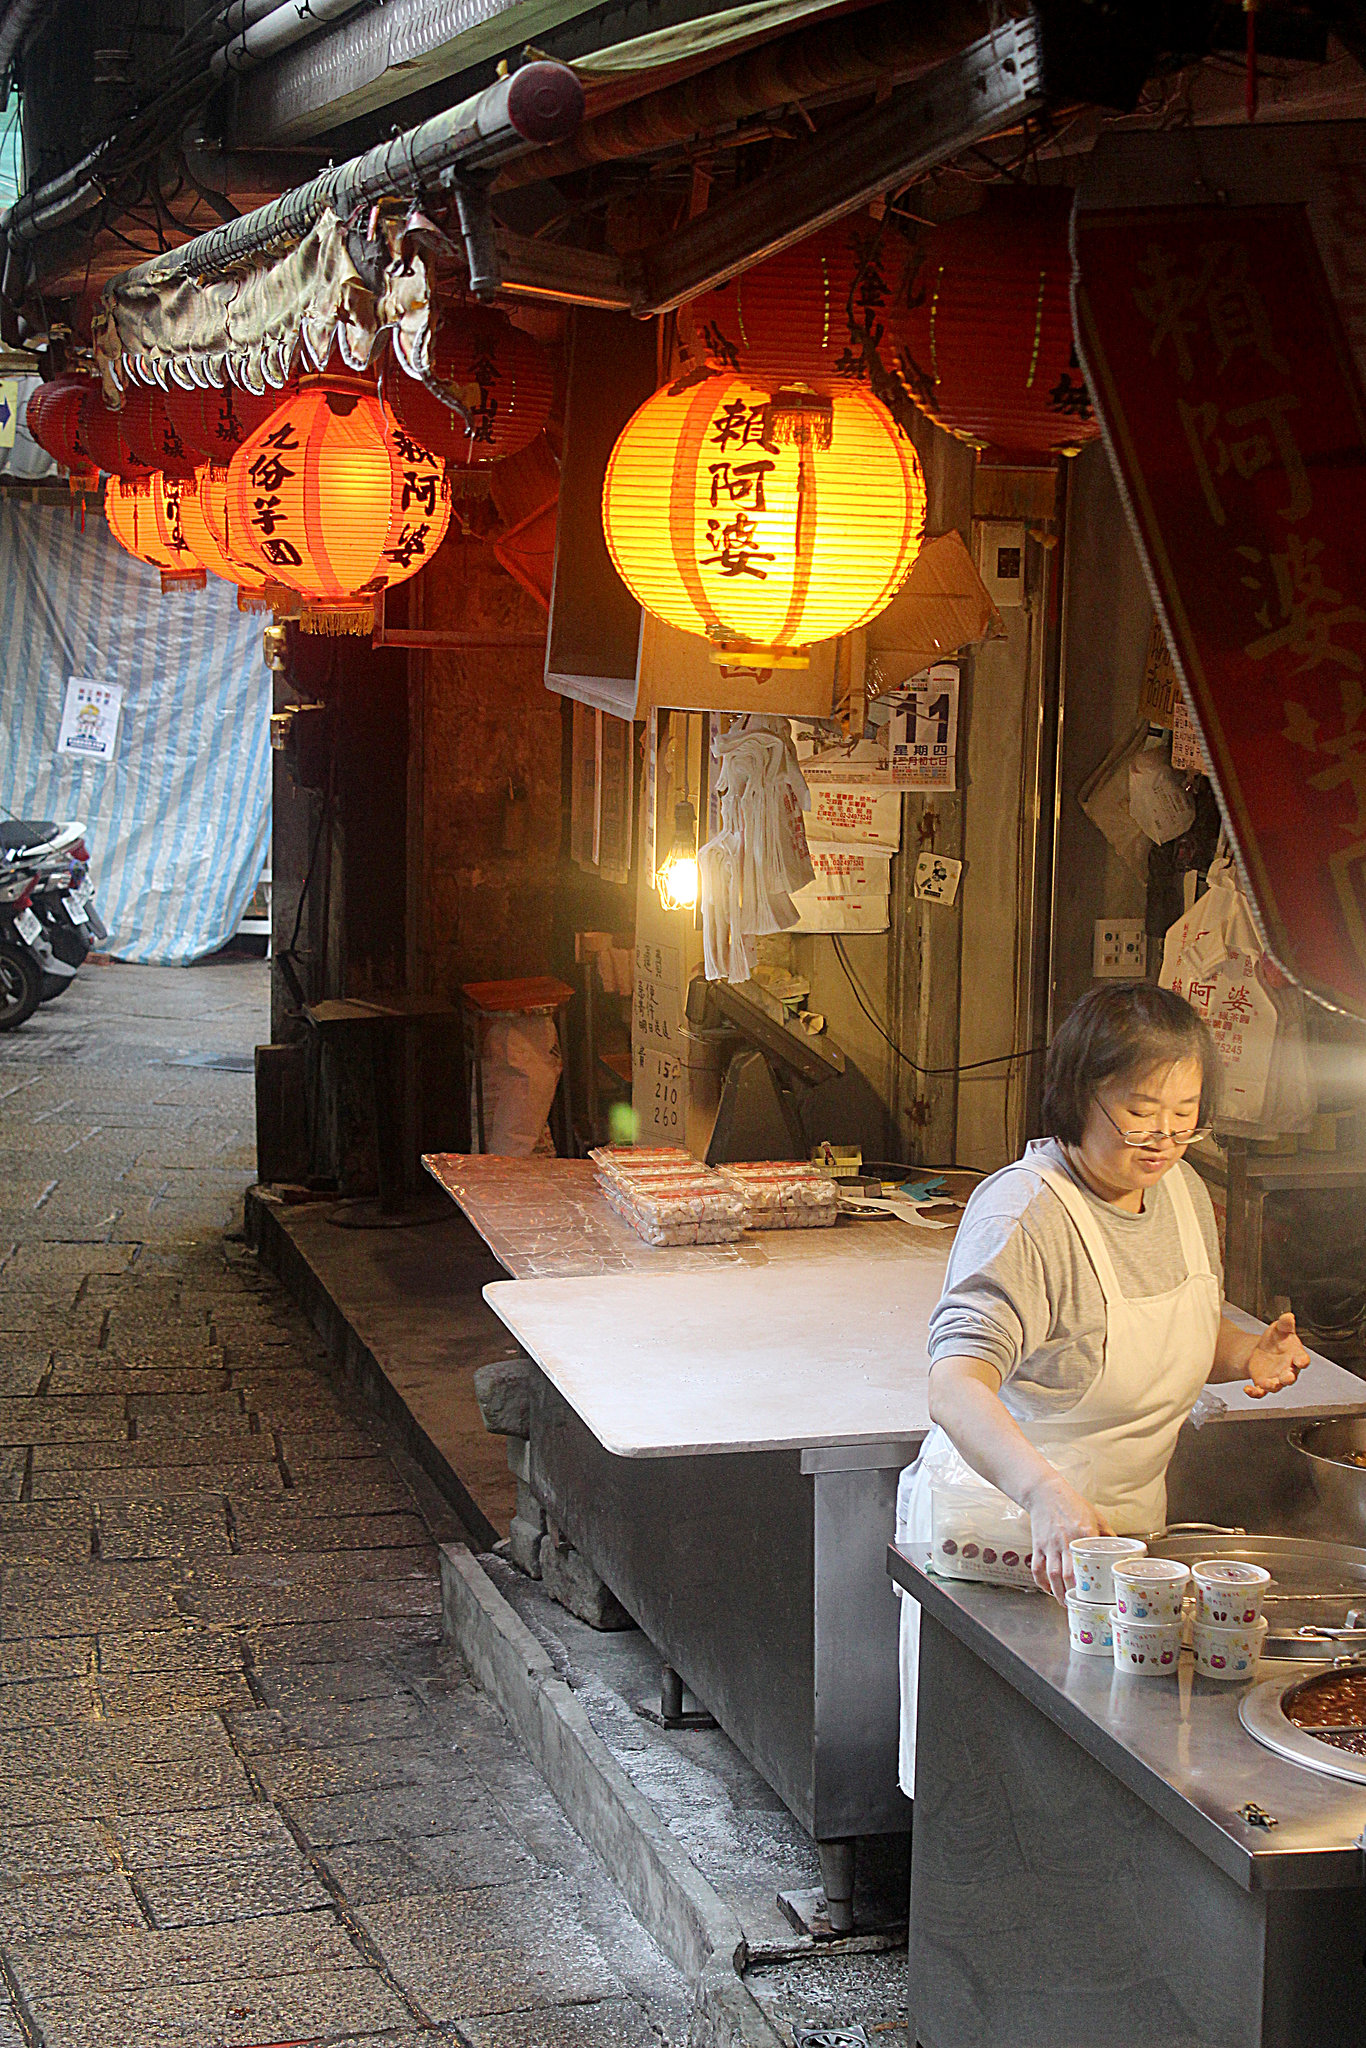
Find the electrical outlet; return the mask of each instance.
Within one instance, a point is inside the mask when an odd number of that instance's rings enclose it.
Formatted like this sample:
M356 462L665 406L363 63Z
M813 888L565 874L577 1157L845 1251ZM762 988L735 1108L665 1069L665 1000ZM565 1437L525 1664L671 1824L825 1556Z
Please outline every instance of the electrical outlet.
M1141 918L1103 918L1097 920L1094 927L1093 974L1095 978L1141 979L1145 974L1147 945L1145 923Z

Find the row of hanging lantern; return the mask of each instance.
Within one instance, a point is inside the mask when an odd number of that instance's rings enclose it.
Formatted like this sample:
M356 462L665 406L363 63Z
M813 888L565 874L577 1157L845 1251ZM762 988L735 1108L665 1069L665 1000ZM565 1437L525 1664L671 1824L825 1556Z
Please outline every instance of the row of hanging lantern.
M553 372L544 350L497 311L469 307L447 318L435 330L432 367L423 381L394 366L380 385L364 373L306 376L278 391L131 386L114 411L93 377L65 375L43 385L31 398L26 421L34 438L83 485L107 474L106 511L113 534L130 553L160 569L164 590L203 587L206 571L236 583L243 608L302 601L304 620L330 630L368 630L375 593L418 572L444 539L451 515L452 482L486 477L493 465L531 443L547 422L553 395ZM442 402L441 390L454 386L465 413Z
M711 640L717 660L799 660L801 648L864 624L884 607L914 565L923 529L926 490L917 454L895 418L871 391L908 400L961 440L1013 463L1074 453L1098 432L1074 350L1070 309L1069 192L1015 189L990 193L978 213L911 235L886 214L845 219L700 296L680 315L680 341L694 367L640 407L615 444L603 488L603 528L617 570L645 608L676 627Z

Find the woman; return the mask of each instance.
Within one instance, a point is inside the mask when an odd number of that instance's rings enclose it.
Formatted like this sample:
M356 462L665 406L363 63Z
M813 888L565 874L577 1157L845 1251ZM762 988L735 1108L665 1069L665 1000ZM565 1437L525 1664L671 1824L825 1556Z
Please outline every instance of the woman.
M1069 1543L1092 1534L1147 1534L1165 1525L1166 1471L1181 1426L1206 1382L1244 1381L1253 1399L1289 1387L1309 1361L1289 1313L1254 1338L1223 1316L1216 1226L1208 1192L1182 1154L1211 1125L1218 1060L1207 1028L1183 998L1140 983L1094 989L1071 1011L1049 1050L1042 1107L1046 1137L973 1191L952 1249L942 1296L931 1318L929 1404L934 1429L898 1491L898 1536L930 1541L932 1474L952 1445L969 1467L1030 1514L1034 1580L1061 1601L1073 1579ZM919 1609L909 1598L902 1605L902 1787L912 1791Z

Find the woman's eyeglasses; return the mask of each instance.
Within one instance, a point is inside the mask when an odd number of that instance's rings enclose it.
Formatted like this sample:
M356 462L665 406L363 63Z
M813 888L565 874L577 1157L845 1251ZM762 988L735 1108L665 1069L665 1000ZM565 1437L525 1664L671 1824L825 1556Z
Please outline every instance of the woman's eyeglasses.
M1126 1147L1134 1149L1154 1149L1161 1145L1170 1144L1180 1150L1212 1134L1213 1125L1197 1125L1188 1130L1169 1132L1162 1131L1128 1132L1119 1125L1097 1096L1095 1101Z

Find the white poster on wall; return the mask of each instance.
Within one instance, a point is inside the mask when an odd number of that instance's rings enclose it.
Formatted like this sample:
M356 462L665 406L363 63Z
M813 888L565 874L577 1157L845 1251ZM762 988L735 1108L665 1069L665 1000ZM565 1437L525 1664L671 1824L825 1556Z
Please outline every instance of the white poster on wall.
M811 807L805 818L808 840L867 845L891 852L899 850L901 833L901 793L858 784L825 784L811 788Z
M69 678L56 752L59 757L73 757L87 761L106 762L114 757L123 696L123 687L74 676Z
M795 929L802 932L868 932L888 929L890 857L889 853L813 842L809 847L816 879L791 897L799 919Z

